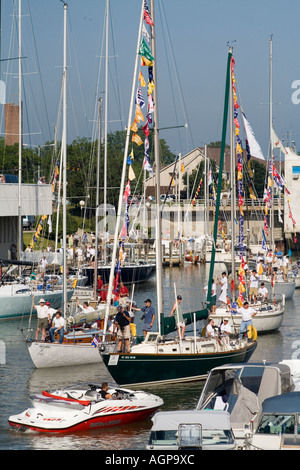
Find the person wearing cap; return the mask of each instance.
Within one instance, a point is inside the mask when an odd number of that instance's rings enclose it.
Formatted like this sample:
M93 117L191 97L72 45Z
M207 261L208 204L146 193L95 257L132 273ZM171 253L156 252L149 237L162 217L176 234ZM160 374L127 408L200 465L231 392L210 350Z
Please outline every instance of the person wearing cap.
M261 282L261 286L258 290L258 295L262 301L266 301L269 293L267 288L265 286L264 282Z
M44 341L46 336L46 330L48 326L49 323L51 323L51 320L49 311L48 306L45 305L45 299L41 298L38 306L36 306L34 300L34 295L32 298L32 308L37 310L37 324L36 337L36 341L38 341L38 337L41 330L42 330L42 335L41 340Z
M144 320L143 331L144 337L146 337L147 333L152 329L155 317L155 310L153 306L151 304L151 298L150 300L149 298L145 300L145 307L141 308L139 308L131 307L132 310L140 311L144 312L141 318Z
M122 348L123 340L125 341L126 347L126 352L130 353L130 327L131 319L129 313L125 311L123 306L119 306L118 308L117 315L115 316L113 330L114 333L117 328L118 348L118 353L122 352Z
M184 339L184 336L186 327L183 316L180 303L181 305L182 296L178 294L176 302L174 304L170 314L170 318L175 312L175 319L176 325L178 332L179 338Z
M221 325L220 330L222 335L226 337L230 335L232 332L231 328L229 324L229 320L228 318L224 318L224 320L222 324Z

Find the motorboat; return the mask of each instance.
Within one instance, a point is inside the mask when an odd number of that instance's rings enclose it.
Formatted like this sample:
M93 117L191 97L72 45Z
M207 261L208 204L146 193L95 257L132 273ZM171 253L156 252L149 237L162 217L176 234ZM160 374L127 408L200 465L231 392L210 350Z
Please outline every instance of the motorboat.
M28 430L47 433L65 433L103 428L128 424L146 419L154 413L157 409L163 405L163 400L158 396L142 391L136 391L111 386L107 391L113 397L109 399L101 398L101 384L83 384L50 391L45 390L40 394L30 397L32 406L21 413L8 418L9 424L20 431Z
M258 426L254 433L250 433L245 446L245 450L300 450L300 436L299 432L300 412L300 392L296 391L268 398L263 402Z
M300 361L293 361L292 368L288 365L288 361L284 363L271 364L267 363L229 364L214 368L210 371L195 409L200 410L206 409L228 411L230 415L231 427L238 447L243 447L251 425L252 431L256 433L263 401L268 398L273 396L286 394L295 390L295 382L292 375L297 375L296 370L300 371Z
M168 451L172 450L231 450L235 449L235 440L231 428L229 412L223 411L219 411L205 410L201 411L191 410L180 410L174 411L157 412L152 419L153 423L148 444L146 448L150 450Z

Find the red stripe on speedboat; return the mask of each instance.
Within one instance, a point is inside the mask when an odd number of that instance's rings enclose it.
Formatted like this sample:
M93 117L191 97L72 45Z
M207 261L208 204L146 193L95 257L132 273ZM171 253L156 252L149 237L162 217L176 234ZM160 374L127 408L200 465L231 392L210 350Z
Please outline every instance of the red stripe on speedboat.
M42 391L42 395L49 398L53 398L53 399L66 401L71 402L75 402L80 404L84 406L88 406L90 403L90 401L84 400L75 399L71 398L54 395L46 391Z

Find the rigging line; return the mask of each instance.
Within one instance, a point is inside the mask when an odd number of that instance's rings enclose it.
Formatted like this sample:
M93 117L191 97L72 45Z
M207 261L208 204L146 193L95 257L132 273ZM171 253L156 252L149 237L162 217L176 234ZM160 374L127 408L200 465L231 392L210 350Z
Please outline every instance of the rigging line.
M43 103L45 109L45 113L48 127L49 138L51 138L51 135L49 118L46 105L46 101L43 83L42 77L39 60L38 56L36 52L37 65L40 78L41 86L42 89ZM28 10L29 10L30 22L33 39L35 50L35 51L37 51L37 47L36 42L35 35L33 27L31 12L29 1L27 0Z
M74 56L75 62L75 66L77 74L80 92L82 103L85 121L87 125L87 114L84 99L83 95L81 79L79 71L77 56L75 52L76 51L74 43L73 28L72 30L71 15L69 11L68 12L68 19L70 32L73 33L69 35L73 49Z
M183 100L183 95L181 83L179 79L178 68L177 68L174 54L169 30L166 18L165 10L163 4L164 3L160 0L159 3L160 8L163 12L164 19L168 35L171 52L175 70L176 74L175 75L176 77L183 109L185 116L185 120L188 124L188 127L190 135L193 148L195 148L195 146L193 140L190 123L188 117L188 115L184 99Z

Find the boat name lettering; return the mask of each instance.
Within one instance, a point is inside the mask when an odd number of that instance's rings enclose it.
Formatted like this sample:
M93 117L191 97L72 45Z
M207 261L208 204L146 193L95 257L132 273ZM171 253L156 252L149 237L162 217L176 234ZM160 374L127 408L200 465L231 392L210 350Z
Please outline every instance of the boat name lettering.
M95 422L90 424L90 428L102 427L107 426L112 426L117 425L121 423L121 422L120 418L119 420L114 420L106 422Z

